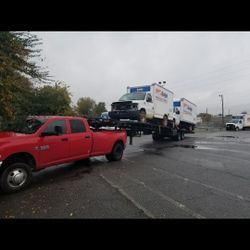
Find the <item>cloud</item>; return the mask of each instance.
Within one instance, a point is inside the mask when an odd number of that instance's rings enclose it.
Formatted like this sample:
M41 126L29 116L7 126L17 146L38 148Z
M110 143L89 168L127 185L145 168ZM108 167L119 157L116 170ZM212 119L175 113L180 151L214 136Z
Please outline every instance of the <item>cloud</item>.
M175 97L184 97L197 104L199 112L204 112L207 107L209 112L216 114L221 113L221 102L218 95L223 94L225 101L225 112L230 109L230 112L236 113L246 110L250 113L250 107L248 94L250 90L250 32L245 32L33 32L43 41L42 54L45 58L43 63L48 66L51 74L57 80L61 80L68 84L73 95L73 102L76 103L77 99L83 96L88 96L98 101L105 101L109 109L110 104L126 92L126 86L143 85L166 80L168 89L175 93Z

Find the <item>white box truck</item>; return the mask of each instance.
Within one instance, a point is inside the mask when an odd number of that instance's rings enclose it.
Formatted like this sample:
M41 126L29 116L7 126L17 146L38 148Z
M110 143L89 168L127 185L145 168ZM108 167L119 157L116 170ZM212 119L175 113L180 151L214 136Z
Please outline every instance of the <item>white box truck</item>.
M161 84L153 83L155 84L141 86L127 87L127 93L120 98L118 102L113 102L111 105L111 110L108 115L113 119L120 120L122 119L137 120L142 122L156 120L162 120L166 126L169 121L173 122L174 117L173 112L173 92L165 88Z
M250 128L250 115L248 114L237 114L239 115L232 116L232 118L230 122L226 123L226 130L234 130L236 131L241 130L245 130L246 128Z
M173 103L175 119L176 119L176 124L180 126L181 128L187 130L185 131L193 132L196 124L197 122L197 107L195 104L184 98L179 98L181 99L175 99Z

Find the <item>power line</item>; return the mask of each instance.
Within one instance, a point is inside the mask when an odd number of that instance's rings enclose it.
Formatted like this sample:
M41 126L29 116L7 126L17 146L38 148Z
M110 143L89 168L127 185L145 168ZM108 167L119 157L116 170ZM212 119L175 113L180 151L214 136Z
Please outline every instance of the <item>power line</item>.
M243 66L246 65L250 64L250 59L246 60L244 60L238 63L234 64L228 65L219 69L214 70L203 73L196 75L195 75L193 79L184 80L180 80L172 82L173 84L181 82L187 82L196 81L200 79L202 79L202 77L206 77L207 75L211 75L213 73L217 72L224 71L228 68L243 64Z

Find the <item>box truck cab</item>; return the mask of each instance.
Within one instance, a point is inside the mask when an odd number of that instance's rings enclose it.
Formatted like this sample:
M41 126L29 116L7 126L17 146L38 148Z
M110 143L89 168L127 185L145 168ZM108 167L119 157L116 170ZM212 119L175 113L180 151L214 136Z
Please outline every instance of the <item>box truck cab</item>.
M250 128L250 115L248 114L241 114L233 116L232 115L232 120L227 123L226 124L226 130L234 130L236 131L241 130L245 130L246 128Z
M138 120L143 122L147 120L157 119L173 121L173 105L172 107L173 99L173 93L162 86L162 85L154 83L155 84L141 86L127 87L127 93L122 96L118 102L113 102L111 106L111 112L109 112L109 116L113 119L117 119L118 120L123 119Z

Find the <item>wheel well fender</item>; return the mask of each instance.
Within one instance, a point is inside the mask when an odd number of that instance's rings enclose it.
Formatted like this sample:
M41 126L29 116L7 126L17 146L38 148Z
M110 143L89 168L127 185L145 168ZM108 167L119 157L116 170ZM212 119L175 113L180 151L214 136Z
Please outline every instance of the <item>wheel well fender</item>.
M21 152L19 153L15 153L11 155L10 155L3 161L2 168L3 169L9 165L18 162L20 162L28 164L31 168L31 169L35 169L36 165L36 161L34 157L29 153L25 152Z
M120 140L115 141L114 145L113 143L113 147L112 150L116 144L119 143L123 146L123 150L125 147L124 142L123 141L119 139Z

